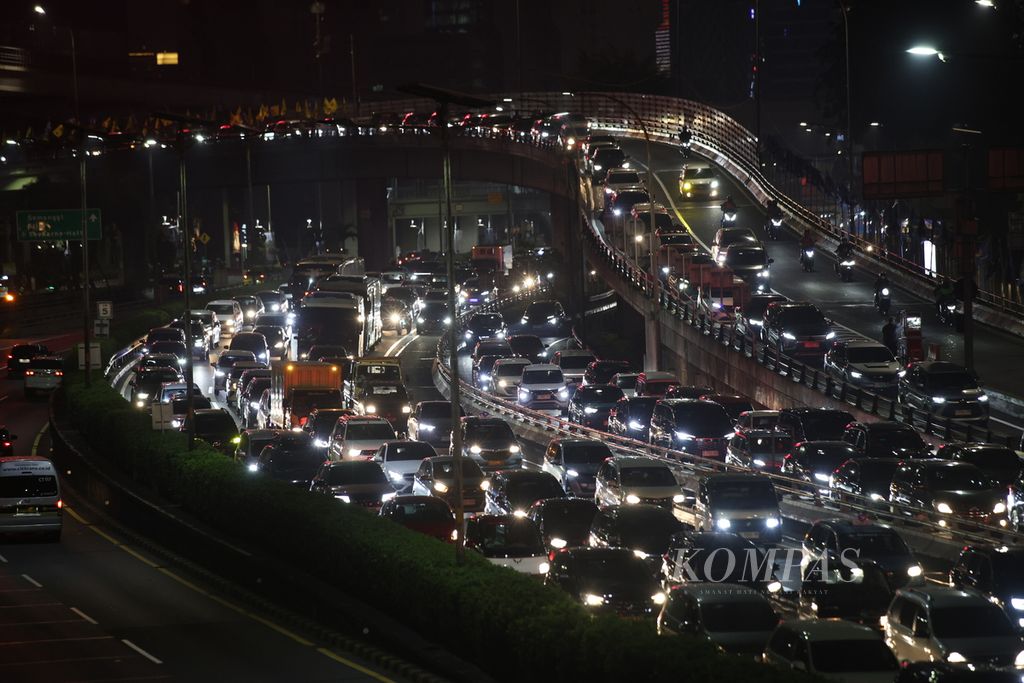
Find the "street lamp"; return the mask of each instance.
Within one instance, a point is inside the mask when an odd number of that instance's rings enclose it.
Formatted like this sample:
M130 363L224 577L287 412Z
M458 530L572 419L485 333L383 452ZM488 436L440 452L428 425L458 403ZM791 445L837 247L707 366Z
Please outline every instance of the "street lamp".
M946 56L934 47L925 45L910 46L906 51L907 53L915 56L924 57L936 57L941 61L946 62Z
M45 16L46 15L46 11L45 10L42 6L37 4L33 7L33 11L37 14Z

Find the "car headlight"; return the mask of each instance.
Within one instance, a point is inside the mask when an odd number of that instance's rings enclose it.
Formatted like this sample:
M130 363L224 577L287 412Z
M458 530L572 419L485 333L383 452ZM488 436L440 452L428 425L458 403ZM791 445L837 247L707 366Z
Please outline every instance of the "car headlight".
M590 606L599 606L603 605L605 601L603 597L598 595L588 593L583 596L583 600L585 605Z
M386 493L382 494L381 499L382 502L386 502L394 498L397 494L397 492L388 492L390 493Z
M823 482L829 482L829 475L822 473L814 473L814 479Z
M982 394L977 396L977 400L981 402L986 402L990 399L989 398L986 394Z
M762 268L759 272L758 270L757 276L761 278L768 278L770 275L770 271L766 268Z
M489 480L486 479L480 482L479 488L484 491L488 491L490 489L491 485Z
M849 374L851 378L858 379L863 377L862 373L857 371L851 370Z
M718 188L719 186L719 181L715 180L712 180L711 183L711 187L714 188Z
M922 575L923 571L921 566L916 564L908 567L907 570L907 575L912 578L918 577Z
M681 431L675 431L674 433L676 438L683 441L691 441L695 439L694 435Z
M137 398L143 400L150 398L150 394L145 392L141 392L137 394Z
M217 369L214 373L216 377L224 377L225 373L221 370Z
M1024 649L1016 655L1014 663L1015 667L1024 667Z
M421 324L425 322L425 319L422 317L417 317L417 323L419 323Z
M336 499L341 501L343 503L347 503L345 504L351 503L351 498L347 495L341 494L335 496Z
M175 429L177 429L181 427L182 423L182 421L178 419L172 419L171 422L171 427Z
M764 467L766 466L766 462L764 460L755 458L752 461L753 465L757 467Z
M642 501L637 495L633 494L628 494L625 499L626 503L631 504L638 504Z
M482 382L489 382L491 379L490 375L486 373L480 373L478 376L478 380Z
M584 413L587 414L594 414L598 412L597 408L592 407L588 406L584 408Z
M465 339L471 339L473 336L472 332L468 331L467 330L464 334Z
M389 317L389 321L393 324L398 324L401 320L401 316L397 313L392 313Z
M672 501L673 503L682 504L685 500L685 496L681 494L677 494L673 496Z
M401 409L402 414L407 414L411 413L411 406L407 405L403 405Z
M328 441L321 439L316 439L314 442L315 446L319 448L326 448L330 445Z
M564 387L559 389L557 393L559 397L564 398L568 397L568 393L569 393L567 388Z
M545 574L549 571L550 567L549 563L543 562L538 565L538 574Z
M501 388L505 388L508 386L508 382L506 380L502 379L497 382L497 385Z
M519 399L522 400L527 400L529 399L531 394L528 390L521 389L518 393Z
M635 420L630 420L628 424L629 429L636 430L644 430L644 425L639 422Z
M276 304L271 304L271 311L274 312L279 312L280 310L280 304L274 303Z
M443 323L446 325L450 325L452 321L451 316L447 316L443 319Z
M869 497L871 501L880 502L885 500L885 498L881 495L877 493L871 492L873 493L870 493Z
M1024 598L1011 598L1010 602L1012 607L1016 610L1020 611L1024 611Z
M1006 505L1001 502L997 502L993 508L993 514L1003 514L1006 510Z
M780 520L774 517L770 517L766 519L766 527L771 529L777 528L780 524Z
M448 486L441 482L436 482L432 485L434 490L440 493L445 493L449 490Z
M808 249L810 250L805 250L805 256L808 258L813 258L814 256L814 250Z
M516 444L512 444L509 448L509 452L513 454L518 454L521 450L520 446Z
M724 531L729 529L731 527L731 523L729 519L725 518L721 518L716 521L717 528Z
M966 663L967 659L960 653L955 651L950 653L947 657L947 662L952 663ZM1018 659L1021 657L1018 653Z
M836 334L834 331L829 331L826 335L826 340L830 340L835 338Z
M942 404L946 402L946 400L944 397L934 396L931 399L933 403L938 404Z
M936 509L939 513L948 514L952 514L953 510L946 502L941 502L936 505Z
M480 454L482 450L480 446L476 444L472 444L469 449L472 454Z
M404 476L402 473L393 471L389 473L389 475L392 481L399 482L399 483L404 482Z
M371 404L372 405L369 405L365 406L365 411L369 414L374 414L378 411L376 406Z
M285 345L283 341L279 341L274 344L274 348L279 349L284 348Z
M659 592L651 596L652 602L657 605L663 605L666 601L666 597L665 593Z
M575 478L579 476L579 472L577 470L573 469L567 469L566 471L566 475L571 478Z
M839 263L843 267L854 267L855 265L855 261L853 260L846 260Z
M201 348L204 344L204 341L201 339L197 339L193 341L193 346L197 348Z
M793 334L789 332L785 332L781 335L786 339L792 341L796 341L796 336Z
M549 541L549 543L553 548L560 549L567 547L567 541L564 539L556 537L552 537Z
M418 431L431 432L435 431L436 427L430 424L420 424L418 427Z
M688 182L684 182L684 183L683 187L685 191L690 191L692 188L692 183Z

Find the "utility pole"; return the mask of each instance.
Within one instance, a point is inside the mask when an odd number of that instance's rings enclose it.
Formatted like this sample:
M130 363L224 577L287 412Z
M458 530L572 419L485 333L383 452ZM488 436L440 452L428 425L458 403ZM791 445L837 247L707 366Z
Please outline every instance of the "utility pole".
M755 40L752 71L753 69L755 108L755 140L756 156L758 164L760 167L761 151L761 75L760 69L761 65L760 9L759 6L759 0L754 1Z
M350 58L351 74L352 96L355 116L358 116L359 112L359 102L357 94L356 69L356 58L354 34L350 34Z
M192 290L191 271L192 231L189 225L187 206L187 178L185 157L186 147L186 139L184 134L178 133L180 215L179 222L182 231L184 276L184 296L186 344L189 353L189 357L185 367L186 399L186 422L187 448L190 452L194 448L195 410L193 385L194 381L194 341L192 333L191 297Z

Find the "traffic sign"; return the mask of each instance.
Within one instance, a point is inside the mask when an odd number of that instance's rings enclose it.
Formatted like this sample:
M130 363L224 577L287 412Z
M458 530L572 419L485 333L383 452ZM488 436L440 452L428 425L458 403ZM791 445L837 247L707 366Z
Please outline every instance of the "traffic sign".
M211 239L210 234L203 232L198 238L199 240L204 246L208 244Z
M17 226L17 240L31 242L67 240L82 240L83 211L79 209L65 209L63 210L40 210L20 211L16 212ZM84 212L89 240L101 240L102 215L100 209L89 209Z
M97 301L97 318L104 320L108 320L112 318L112 301Z

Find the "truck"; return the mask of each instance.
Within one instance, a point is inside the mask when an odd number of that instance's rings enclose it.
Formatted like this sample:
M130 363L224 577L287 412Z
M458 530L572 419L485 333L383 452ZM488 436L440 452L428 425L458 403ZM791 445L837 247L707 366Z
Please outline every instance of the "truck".
M502 274L512 269L512 249L510 245L476 245L471 248L471 264L479 273L488 271Z
M361 396L366 386L373 384L404 384L399 357L361 357L351 362L345 376L345 380L343 385L346 407L352 407Z
M313 408L342 408L342 389L344 372L342 367L336 364L307 361L285 361L273 365L272 370L270 417L270 423L278 428L289 429L303 426Z

